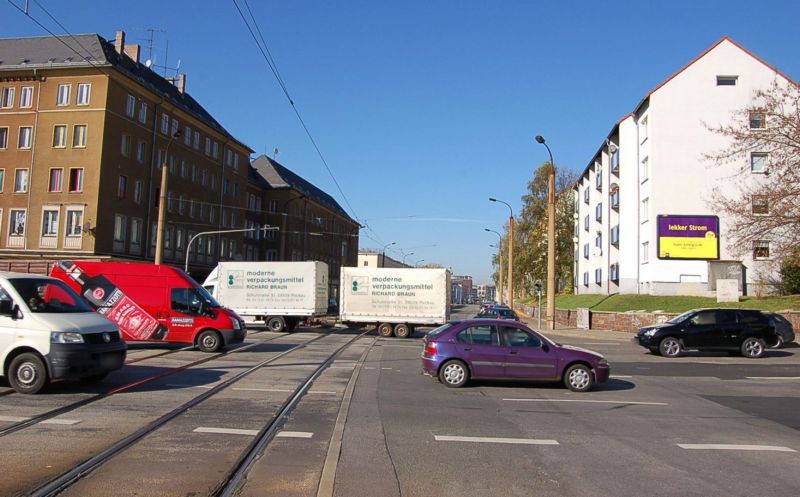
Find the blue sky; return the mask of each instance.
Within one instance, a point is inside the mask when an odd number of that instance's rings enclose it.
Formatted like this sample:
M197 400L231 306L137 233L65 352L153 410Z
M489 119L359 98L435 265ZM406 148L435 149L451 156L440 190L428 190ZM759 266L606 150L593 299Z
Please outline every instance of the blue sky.
M794 79L800 79L797 30L800 2L784 1L645 2L427 0L326 2L313 0L279 2L250 0L250 5L286 85L359 220L370 227L362 231L361 248L376 248L395 241L387 255L410 262L435 262L474 277L477 283L488 282L495 235L482 231L486 227L501 231L508 209L487 200L490 195L509 202L518 214L528 179L548 155L532 138L544 134L559 167L582 170L614 123L631 110L649 90L726 34ZM280 149L278 160L345 203L253 42L232 1L141 1L71 2L37 0L73 34L94 32L112 40L117 29L126 30L128 42L146 44L148 27L166 31L156 33L155 63L164 65L166 40L169 44L169 66L179 62L187 77L187 89L233 134L259 153ZM5 2L1 3L2 37L44 35L42 29ZM58 34L64 33L31 1L31 14Z

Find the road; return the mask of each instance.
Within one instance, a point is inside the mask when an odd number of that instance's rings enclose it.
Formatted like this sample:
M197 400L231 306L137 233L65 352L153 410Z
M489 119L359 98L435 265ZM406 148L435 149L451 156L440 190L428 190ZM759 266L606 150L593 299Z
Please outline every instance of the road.
M64 495L215 495L217 483L258 431L303 379L339 346L352 341L323 372L281 424L279 432L255 462L237 496L512 496L800 496L800 347L771 351L760 361L725 355L691 353L674 360L654 356L630 342L630 334L563 330L548 334L558 341L592 349L605 354L612 366L612 380L588 393L571 393L560 385L481 382L453 390L420 373L421 331L407 340L357 336L356 331L307 329L291 335L260 332L247 337L254 348L233 353L161 379L148 387L114 395L17 432L0 437L5 470L0 477L0 495L26 495L62 471L95 454L178 405L263 360L316 337L316 341L286 355L143 438L70 487ZM110 385L54 385L41 396L0 395L0 430L18 420L89 396ZM208 356L196 351L179 351L156 358L163 350L141 348L131 350L130 359L139 361L110 376L106 382L116 386ZM455 318L473 315L476 308L457 309Z

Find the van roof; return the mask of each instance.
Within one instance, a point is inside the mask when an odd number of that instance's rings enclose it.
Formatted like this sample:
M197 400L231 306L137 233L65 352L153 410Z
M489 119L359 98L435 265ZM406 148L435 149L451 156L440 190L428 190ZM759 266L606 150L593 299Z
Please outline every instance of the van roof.
M0 278L26 278L49 279L54 279L49 276L40 274L31 273L9 272L0 272Z

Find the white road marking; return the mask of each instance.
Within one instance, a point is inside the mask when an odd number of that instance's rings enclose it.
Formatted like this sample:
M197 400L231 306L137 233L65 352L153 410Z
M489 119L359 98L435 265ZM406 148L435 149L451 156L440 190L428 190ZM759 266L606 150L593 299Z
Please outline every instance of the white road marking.
M308 439L313 437L313 432L309 432L287 431L282 431L278 433L277 432L276 437L283 438L304 438Z
M586 403L623 404L636 405L642 405L665 406L670 405L666 403L654 402L628 401L608 400L594 400L572 399L536 399L514 398L504 398L503 401L530 402L563 402Z
M582 343L579 345L612 345L616 346L621 344L623 342L585 342L587 343Z
M491 443L508 444L539 445L560 445L556 440L531 439L513 438L478 437L450 436L434 435L435 441L456 442Z
M355 365L347 366L339 366L333 365L329 367L332 369L354 369L355 367Z
M724 364L728 365L732 363L731 362L717 361L693 361L694 363L701 364L715 364L717 365Z
M633 376L629 375L612 375L609 377L614 378L633 378Z
M341 393L341 392L332 391L316 390L309 390L308 393L311 394L324 394L337 395Z
M796 452L796 450L782 446L758 445L723 444L677 444L678 447L691 450L733 450L756 451L766 451L789 452Z
M179 384L168 384L165 386L169 387L184 388L201 388L208 389L215 388L211 385L201 385Z
M294 390L286 389L277 389L257 388L234 387L231 390L246 391L272 392L290 393Z
M394 368L388 367L381 367L382 370L391 370Z
M40 424L63 425L72 425L77 424L81 422L81 420L54 418L52 419L48 419L40 422ZM0 422L10 422L14 423L23 422L32 418L28 417L6 416L0 416Z
M411 348L419 350L423 350L421 345L403 345L387 344L385 345L380 345L383 347L404 348Z
M204 427L198 427L192 431L198 433L228 434L239 435L246 435L255 436L260 432L257 430L236 429L226 428Z
M784 377L746 377L746 379L753 380L800 380L800 376L795 376L793 377L788 376Z
M22 422L27 420L31 418L26 417L6 416L4 416L0 415L0 422Z

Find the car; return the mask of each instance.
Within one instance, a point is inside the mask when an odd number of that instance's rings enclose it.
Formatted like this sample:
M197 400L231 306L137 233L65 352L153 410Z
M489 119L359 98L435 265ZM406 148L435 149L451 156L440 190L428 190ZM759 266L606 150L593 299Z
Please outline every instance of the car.
M780 348L785 344L793 342L795 339L795 335L792 324L791 322L778 313L766 312L765 313L769 318L771 323L775 328L777 339L772 346L774 348Z
M640 328L634 338L634 342L650 350L653 354L671 358L680 356L687 349L706 351L714 350L738 353L749 358L759 358L763 356L767 345L774 345L778 339L774 326L767 315L758 310L746 309L695 309L683 313L664 323Z
M461 321L452 321L428 333L424 338L424 349L421 357L423 373L436 378L447 387L455 388L464 387L471 379L500 379L534 381L563 382L571 391L582 392L590 390L594 385L609 380L610 367L607 361L601 354L582 348L559 344L520 323L507 320L470 319Z
M512 320L519 321L519 318L516 312L508 308L500 308L496 307L492 309L485 311L482 313L479 312L474 318L477 319L507 319Z

